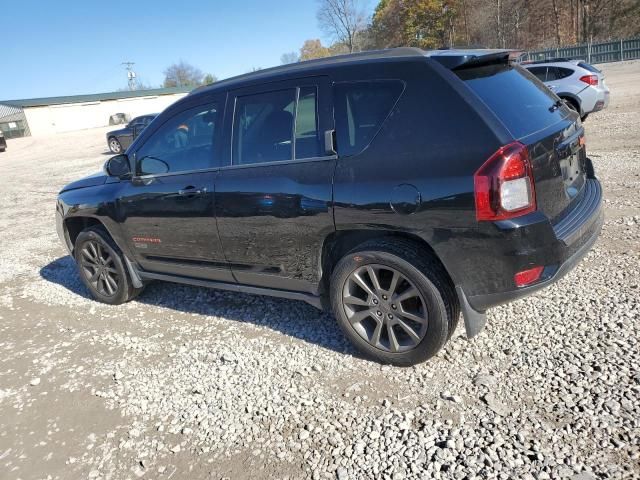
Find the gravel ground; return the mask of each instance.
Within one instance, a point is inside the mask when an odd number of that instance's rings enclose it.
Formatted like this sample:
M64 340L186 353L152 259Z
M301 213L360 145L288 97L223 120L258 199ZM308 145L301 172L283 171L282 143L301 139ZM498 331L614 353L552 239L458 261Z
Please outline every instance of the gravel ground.
M140 298L124 306L110 307L91 301L54 232L54 198L62 184L98 169L107 157L103 128L45 138L9 140L9 149L0 158L0 479L138 478L181 479L325 478L329 479L478 478L556 479L640 478L640 196L640 87L640 61L603 66L613 93L609 110L591 116L586 123L588 147L605 190L607 220L600 241L580 265L559 283L529 298L490 311L487 330L469 342L461 329L436 359L413 368L393 368L360 359L343 338L332 318L303 303L166 284L152 284Z

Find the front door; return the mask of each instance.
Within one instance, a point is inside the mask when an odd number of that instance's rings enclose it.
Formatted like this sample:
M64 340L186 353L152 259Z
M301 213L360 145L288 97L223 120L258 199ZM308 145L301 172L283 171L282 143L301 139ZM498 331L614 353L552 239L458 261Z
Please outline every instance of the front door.
M323 239L334 230L332 211L332 181L336 156L325 150L324 132L333 128L327 77L315 77L234 91L228 97L225 131L227 165L221 168L216 183L216 212L219 230L226 257L237 281L245 284L315 293L320 273L320 255Z
M216 140L220 137L218 125L222 122L222 102L212 102L191 107L177 113L158 128L133 154L136 166L135 176L124 189L118 204L118 212L126 238L140 266L147 271L224 281L234 281L225 259L217 231L214 209L216 172L214 158L217 153Z

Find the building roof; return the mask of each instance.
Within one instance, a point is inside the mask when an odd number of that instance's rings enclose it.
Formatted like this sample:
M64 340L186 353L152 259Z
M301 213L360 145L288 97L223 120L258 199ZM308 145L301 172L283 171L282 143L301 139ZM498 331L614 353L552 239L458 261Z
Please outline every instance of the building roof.
M142 90L124 91L70 96L48 97L27 99L9 100L0 100L0 104L12 106L20 108L41 106L76 103L83 103L140 97L188 93L194 88L192 87L176 87L172 88L163 88Z

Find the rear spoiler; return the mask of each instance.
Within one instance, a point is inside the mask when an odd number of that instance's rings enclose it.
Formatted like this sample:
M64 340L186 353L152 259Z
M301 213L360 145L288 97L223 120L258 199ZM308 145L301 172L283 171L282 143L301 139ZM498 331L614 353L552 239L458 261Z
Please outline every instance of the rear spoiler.
M425 52L427 56L438 62L448 69L453 70L495 64L506 64L516 59L522 53L515 50L501 50L479 49L473 50L440 50Z

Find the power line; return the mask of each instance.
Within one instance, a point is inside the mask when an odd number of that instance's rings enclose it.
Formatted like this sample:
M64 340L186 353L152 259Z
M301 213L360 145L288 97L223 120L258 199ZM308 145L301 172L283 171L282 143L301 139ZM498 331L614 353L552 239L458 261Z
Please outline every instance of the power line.
M135 65L135 62L131 62L127 61L128 62L122 62L122 65L124 65L126 70L127 70L128 86L129 90L135 90L136 86L136 73L132 70L132 66Z

